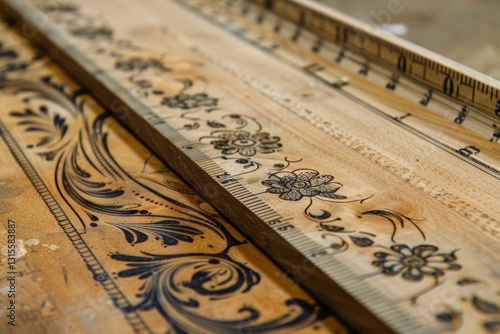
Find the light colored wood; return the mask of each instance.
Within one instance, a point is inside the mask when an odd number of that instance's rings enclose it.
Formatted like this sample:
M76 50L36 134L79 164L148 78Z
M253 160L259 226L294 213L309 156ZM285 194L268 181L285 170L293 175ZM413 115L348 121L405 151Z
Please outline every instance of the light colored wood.
M39 52L3 23L0 27L2 57L0 67L4 74L0 82L0 157L0 236L1 240L0 277L0 333L167 333L182 330L191 333L234 333L254 331L344 333L345 329L331 316L319 313L318 304L301 289L235 228L140 143L88 95L79 93L80 87L46 56L36 59ZM5 70L22 64L29 65L21 71ZM11 301L14 301L15 317L9 318ZM143 268L137 274L126 273L133 268ZM15 243L9 243L9 235L15 235Z
M367 331L390 327L398 332L477 332L490 330L495 327L498 301L499 227L498 146L473 128L462 127L408 100L408 96L395 94L322 57L300 43L285 43L284 36L275 36L244 19L238 20L254 37L254 45L221 29L193 9L172 1L151 0L147 7L132 1L88 1L75 11L48 11L46 7L22 1L5 1L39 29L38 35L93 92L105 104L161 157L169 161L179 173L322 301L338 312L358 330ZM338 85L348 76L350 86L334 89L302 69L312 63L323 65ZM260 36L270 45L278 41L281 50L279 56L254 46ZM196 2L198 9L217 12L223 22L237 18L210 6L210 2ZM42 11L50 18L44 25L32 20L34 13Z
M478 109L484 114L496 117L495 111L499 95L500 82L497 80L409 42L385 31L373 22L364 23L317 2L306 0L275 0L271 1L260 0L254 1L303 27L314 31L319 38L339 42L347 48L364 55L372 60L383 62L386 66L396 72L412 78L439 92L447 94L450 98Z
M363 22L371 22L376 24L401 25L406 26L406 31L402 30L397 31L403 38L476 70L500 80L500 67L497 61L497 55L500 49L495 33L500 27L500 23L497 19L496 14L500 9L500 4L494 0L487 0L471 4L465 0L444 0L437 3L431 0L403 3L390 3L385 0L374 0L358 2L353 2L337 0L318 0L324 4L344 13L350 15ZM459 42L449 36L459 36Z

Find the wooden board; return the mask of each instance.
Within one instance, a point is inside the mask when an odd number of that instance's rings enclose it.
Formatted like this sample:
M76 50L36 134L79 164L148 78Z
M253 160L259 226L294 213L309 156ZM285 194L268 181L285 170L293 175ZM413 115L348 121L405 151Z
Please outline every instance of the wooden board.
M3 22L0 27L0 101L0 186L0 236L1 240L0 277L0 333L152 333L187 332L191 333L292 332L345 333L345 329L289 278L154 155L142 145L42 52L32 47Z
M26 29L35 26L35 37L50 45L50 49L88 88L161 157L166 160L216 207L236 224L317 298L338 312L360 331L391 330L402 332L431 332L454 331L465 333L494 330L498 324L495 314L498 304L499 242L499 157L497 144L475 126L462 125L445 115L433 112L434 104L425 109L400 86L394 91L364 78L298 43L285 43L286 34L264 34L249 23L244 27L251 32L242 37L228 33L232 22L222 15L225 30L205 19L205 15L172 1L151 0L147 7L132 1L88 1L79 7L54 6L34 1L3 1L23 17ZM309 67L313 64L326 69L332 80L326 81ZM278 55L256 44L257 39L272 47L277 40L281 51ZM46 15L42 23L35 19L37 13Z

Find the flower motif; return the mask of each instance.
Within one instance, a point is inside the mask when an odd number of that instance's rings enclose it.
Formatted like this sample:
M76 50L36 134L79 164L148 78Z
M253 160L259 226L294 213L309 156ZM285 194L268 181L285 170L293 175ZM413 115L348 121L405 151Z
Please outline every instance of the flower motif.
M395 253L378 252L374 254L376 260L371 263L375 266L382 268L382 273L386 275L393 276L403 272L402 277L407 280L415 281L419 281L423 279L424 275L435 277L439 277L444 275L446 270L456 270L461 269L461 265L454 263L457 259L453 251L449 253L437 253L438 247L431 245L421 245L411 248L403 244L396 244L390 248Z
M347 197L335 193L343 186L340 183L330 182L335 178L331 175L320 175L317 171L309 169L299 169L292 172L279 172L270 176L268 180L262 181L262 184L268 187L267 192L275 194L279 194L281 199L293 201L297 201L304 197L314 197L319 196L334 199L344 199Z
M99 39L97 38L106 39L110 40L113 36L113 30L105 26L88 26L84 27L81 27L72 29L71 32L74 36L86 38L90 40Z
M261 132L253 134L247 131L218 131L217 139L210 142L214 147L215 149L222 150L222 154L227 155L238 153L243 156L248 157L254 156L258 152L265 154L273 153L277 149L281 147L280 138L278 137L270 137L270 134L265 132Z
M157 69L163 71L168 71L169 69L165 67L161 61L155 58L149 57L151 58L132 57L125 59L116 61L115 68L124 71L143 71L147 69L152 68Z
M191 109L204 106L207 107L217 106L218 100L217 98L213 98L204 93L200 93L192 95L186 94L181 93L173 97L164 97L161 103L170 107L171 108Z

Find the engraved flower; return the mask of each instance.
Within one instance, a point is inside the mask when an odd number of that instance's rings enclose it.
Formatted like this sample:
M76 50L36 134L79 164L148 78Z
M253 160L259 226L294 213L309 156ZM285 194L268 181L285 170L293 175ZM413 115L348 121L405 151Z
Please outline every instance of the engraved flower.
M204 93L200 93L191 95L182 93L172 97L164 97L161 103L168 106L172 108L191 109L201 107L210 107L217 106L218 100L217 98L213 98Z
M438 247L431 245L420 245L411 248L403 244L396 244L391 247L392 253L384 252L378 252L374 254L376 260L372 262L373 265L382 269L382 273L386 275L393 276L402 273L402 277L407 280L416 281L422 280L426 275L431 276L436 278L444 275L446 270L456 270L461 269L461 265L455 262L457 259L453 251L449 253L437 253Z
M277 149L281 147L280 138L278 137L271 137L269 133L263 132L252 134L247 131L218 131L217 133L216 140L211 141L210 144L214 145L214 149L222 150L222 154L229 155L237 153L243 156L248 157L254 156L258 152L265 154L273 153Z
M131 58L122 59L115 62L115 68L124 71L143 71L150 68L157 69L163 71L169 71L169 69L163 65L163 63L158 59L150 57L129 57Z
M94 26L88 25L90 26L76 28L72 29L71 32L74 36L86 38L90 40L99 39L108 39L108 40L112 39L113 35L113 31L111 28L104 26Z
M279 172L270 176L268 180L262 181L262 184L268 187L267 191L268 193L279 194L281 199L292 201L297 201L304 197L314 197L319 196L334 199L344 199L347 197L335 193L343 186L339 183L331 181L335 178L331 175L320 175L320 173L314 170L308 169L299 169L292 172Z

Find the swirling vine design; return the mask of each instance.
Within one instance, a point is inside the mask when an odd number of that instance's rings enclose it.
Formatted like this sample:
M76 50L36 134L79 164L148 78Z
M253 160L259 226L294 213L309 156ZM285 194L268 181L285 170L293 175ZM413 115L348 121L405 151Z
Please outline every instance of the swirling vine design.
M290 298L281 305L282 310L271 318L260 311L258 304L240 306L235 317L227 318L208 317L199 311L208 304L252 293L253 289L261 283L261 275L246 265L235 260L229 254L232 249L247 242L233 236L220 221L201 209L179 201L171 196L178 192L144 178L131 176L112 154L108 124L114 122L109 112L93 117L86 114L84 105L77 103L76 96L57 84L49 77L38 83L6 81L0 82L0 89L9 90L27 104L24 110L10 112L10 116L16 123L34 142L26 146L41 159L54 165L55 184L61 195L78 216L84 229L106 227L119 229L129 245L148 249L153 242L163 246L163 251L153 254L141 250L142 256L130 255L122 253L112 254L110 258L123 264L128 268L117 272L118 278L139 280L144 282L137 295L140 301L122 311L128 312L155 309L170 322L177 332L235 332L243 331L262 332L282 329L293 330L309 326L322 317L318 308L301 299ZM259 165L246 160L240 162L249 168ZM193 252L194 247L184 248L182 244L194 244L199 251Z

